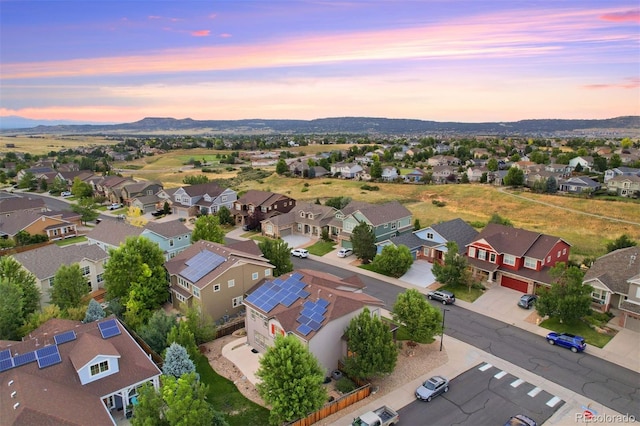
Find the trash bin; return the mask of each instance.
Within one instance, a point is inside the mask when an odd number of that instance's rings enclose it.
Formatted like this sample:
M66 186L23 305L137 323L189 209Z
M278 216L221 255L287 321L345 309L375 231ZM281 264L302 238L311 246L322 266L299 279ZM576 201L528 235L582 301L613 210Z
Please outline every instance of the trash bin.
M332 378L337 381L341 379L343 377L343 373L339 370L334 370L332 374Z

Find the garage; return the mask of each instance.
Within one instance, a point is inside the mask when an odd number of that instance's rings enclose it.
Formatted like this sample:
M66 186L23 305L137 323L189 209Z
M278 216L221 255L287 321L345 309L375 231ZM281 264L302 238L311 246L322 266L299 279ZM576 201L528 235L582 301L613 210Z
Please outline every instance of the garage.
M288 236L292 235L292 228L287 228L285 229L281 229L279 232L281 237Z
M513 289L524 293L528 293L528 283L524 281L513 278L508 276L502 275L501 280L501 286Z
M640 318L632 316L628 314L626 314L625 324L624 326L625 328L636 332L640 332Z

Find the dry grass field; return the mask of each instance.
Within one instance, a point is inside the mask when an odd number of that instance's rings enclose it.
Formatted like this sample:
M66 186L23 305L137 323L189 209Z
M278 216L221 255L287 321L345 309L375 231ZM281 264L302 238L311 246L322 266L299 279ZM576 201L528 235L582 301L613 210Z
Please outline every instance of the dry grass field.
M60 151L65 149L76 148L82 146L114 145L114 140L108 140L102 137L82 136L64 136L38 135L36 136L0 136L0 153L13 152L22 152L36 155L47 154L52 151ZM8 148L6 144L13 144L15 147Z

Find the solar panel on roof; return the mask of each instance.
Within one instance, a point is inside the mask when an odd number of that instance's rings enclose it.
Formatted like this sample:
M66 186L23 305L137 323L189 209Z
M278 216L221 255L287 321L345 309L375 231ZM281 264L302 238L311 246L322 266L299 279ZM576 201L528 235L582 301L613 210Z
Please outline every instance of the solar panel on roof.
M0 351L0 360L5 360L11 358L11 352L8 348L7 350Z
M304 298L303 299L309 296L310 293L304 290L300 290L297 292L297 296L300 298Z
M316 303L316 304L325 308L327 308L330 303L330 302L324 299L321 298L320 297Z
M309 300L307 301L305 301L303 305L305 309L306 308L311 309L315 306L313 302Z
M317 331L322 326L320 322L314 321L313 320L308 323L308 324L310 328L314 331Z
M308 317L304 315L300 315L297 319L298 322L302 324L305 324L312 320Z
M188 266L179 274L188 280L194 283L198 281L216 268L226 260L224 257L206 250L205 249L184 263Z
M120 335L121 333L120 329L117 327L113 327L102 330L102 337L105 339L116 336L116 335Z
M42 369L61 362L61 357L60 355L57 351L56 353L46 356L43 358L38 358L38 366Z
M324 316L321 314L315 312L311 315L311 319L317 321L317 322L321 322L324 320Z
M282 304L286 306L286 307L290 307L297 299L297 296L290 294L282 301Z
M24 354L18 355L15 356L13 360L15 367L19 366L32 362L36 361L36 354L34 350L33 352L29 352Z
M305 336L309 334L312 330L308 325L304 324L301 325L297 327L297 329L299 332Z
M38 359L42 358L58 353L58 347L55 345L50 345L39 349L35 351L36 355Z
M4 359L0 360L0 372L2 372L10 369L14 367L12 358L7 358L9 359Z
M105 328L108 328L117 326L116 321L115 319L109 319L98 323L98 324L99 329L101 330Z
M295 279L299 280L304 277L303 276L302 274L298 272L293 272L295 273L291 274L291 278L295 278Z
M278 303L278 302L271 300L265 303L261 309L265 312L270 312Z
M306 308L302 310L301 315L308 316L306 317L311 317L314 313L311 309Z
M76 339L76 335L74 330L71 330L54 336L55 343L58 344L62 344Z

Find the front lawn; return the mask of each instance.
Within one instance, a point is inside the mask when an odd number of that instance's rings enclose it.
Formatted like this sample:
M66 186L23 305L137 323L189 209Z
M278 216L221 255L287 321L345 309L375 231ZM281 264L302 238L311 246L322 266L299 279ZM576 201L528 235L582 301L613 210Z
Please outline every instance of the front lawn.
M77 237L69 238L62 240L56 241L55 244L61 247L82 242L86 242L88 237L84 236L79 236Z
M395 337L397 341L410 341L410 339L405 326L396 322L392 319L384 317L383 318L384 321L394 324L398 326ZM435 338L428 339L416 340L417 343L428 344L432 343L436 339Z
M550 318L541 322L539 325L551 331L554 331L560 333L568 333L582 336L588 344L595 346L602 349L613 337L615 335L615 331L609 334L600 333L593 329L584 321L580 320L574 323L560 323L559 318Z
M440 290L448 291L454 294L457 299L463 300L467 302L473 303L479 297L484 294L485 290L474 286L470 287L466 286L445 285L438 288Z
M306 248L311 254L319 256L323 256L333 250L335 245L334 241L323 241L321 240Z
M197 361L196 368L200 376L200 380L208 386L207 400L213 405L214 409L223 413L230 426L261 425L265 425L269 424L269 410L255 403L244 397L239 391L234 383L227 379L217 374L210 365L208 359L204 356L200 356Z

